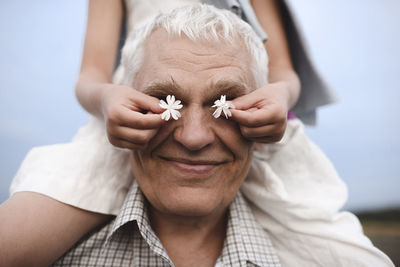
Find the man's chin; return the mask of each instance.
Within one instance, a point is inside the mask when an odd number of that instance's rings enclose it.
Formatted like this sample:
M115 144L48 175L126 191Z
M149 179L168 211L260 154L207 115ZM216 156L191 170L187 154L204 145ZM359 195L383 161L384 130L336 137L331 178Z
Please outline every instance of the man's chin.
M175 190L173 194L165 194L162 200L162 212L173 214L177 216L190 217L199 217L208 216L219 210L226 208L230 203L224 203L224 199L219 195L214 192L207 192L211 189L197 188L180 188L179 190ZM158 209L155 205L152 206L157 209Z

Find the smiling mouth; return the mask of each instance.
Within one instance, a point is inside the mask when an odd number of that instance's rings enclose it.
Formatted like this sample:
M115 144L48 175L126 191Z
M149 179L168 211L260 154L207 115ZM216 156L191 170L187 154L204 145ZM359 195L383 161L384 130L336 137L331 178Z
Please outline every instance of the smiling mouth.
M227 162L223 161L201 160L197 160L178 158L168 158L160 156L161 159L166 162L181 174L190 178L197 178L206 176L210 176L218 167Z

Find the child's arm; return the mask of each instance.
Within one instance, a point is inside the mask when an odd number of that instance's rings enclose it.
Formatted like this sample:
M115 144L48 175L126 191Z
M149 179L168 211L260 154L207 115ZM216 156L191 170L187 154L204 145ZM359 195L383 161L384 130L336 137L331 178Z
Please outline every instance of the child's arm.
M76 96L83 107L89 112L98 117L104 119L107 125L107 133L110 142L117 147L133 149L144 149L149 141L156 133L163 121L158 114L150 114L153 113L160 113L164 110L159 106L159 99L146 95L127 86L123 86L111 84L112 75L114 68L120 34L124 8L122 1L95 0L89 2L89 6L88 21L80 74L76 86ZM144 114L140 111L152 111L148 114Z
M252 0L251 3L260 24L269 37L265 44L269 59L269 84L250 93L232 101L236 108L232 110L233 117L240 125L241 131L243 136L256 142L265 143L277 142L282 138L285 131L288 111L295 105L300 93L300 82L296 73L293 68L288 47L285 31L280 14L279 4L277 0L265 1L267 0Z
M20 192L15 194L8 200L0 205L0 266L47 266L59 257L88 232L111 219L113 216L102 215L82 210L57 201L41 194L30 192Z

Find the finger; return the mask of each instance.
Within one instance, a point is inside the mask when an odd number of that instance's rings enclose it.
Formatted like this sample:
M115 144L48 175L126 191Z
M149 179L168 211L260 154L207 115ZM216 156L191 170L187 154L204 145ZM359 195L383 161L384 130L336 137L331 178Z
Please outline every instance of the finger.
M235 107L235 109L240 110L246 110L252 107L256 106L257 102L261 101L260 100L260 98L258 95L256 91L251 92L251 93L238 97L231 101L232 103Z
M232 119L233 119L241 125L249 127L258 127L269 124L273 124L275 121L273 117L267 109L258 109L250 111L251 110L238 110L232 109L231 111L232 115Z
M243 136L247 138L256 138L270 136L283 135L285 131L285 125L283 124L269 124L271 125L260 126L262 127L257 127L251 128L253 127L240 126L240 129Z
M111 136L130 142L137 145L144 145L148 143L154 136L158 131L158 129L144 130L133 129L128 127L117 127L111 132L110 133Z
M157 98L143 93L139 91L135 91L135 92L129 99L134 105L142 110L148 110L158 114L163 112L165 110L159 106L159 104L160 100Z
M282 136L278 135L276 136L271 136L256 138L251 138L250 140L254 142L266 144L279 142L282 139L283 135Z
M158 128L162 126L164 122L161 118L160 114L155 114L151 113L147 114L143 114L139 112L138 112L130 110L126 111L122 111L119 115L119 125L136 129L153 129Z
M123 139L118 138L114 137L110 137L109 140L111 144L117 147L122 148L133 150L144 150L145 146L146 145L140 145L132 143Z

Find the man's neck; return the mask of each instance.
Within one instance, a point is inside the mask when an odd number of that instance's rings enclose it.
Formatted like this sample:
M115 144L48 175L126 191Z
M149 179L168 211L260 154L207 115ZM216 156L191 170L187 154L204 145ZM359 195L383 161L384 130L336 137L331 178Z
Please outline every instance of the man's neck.
M163 245L175 266L213 266L221 253L226 235L227 217L227 209L205 217L197 217L173 216L161 213L151 208L150 214L150 221L153 229Z

